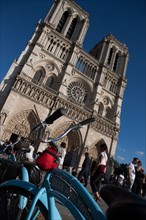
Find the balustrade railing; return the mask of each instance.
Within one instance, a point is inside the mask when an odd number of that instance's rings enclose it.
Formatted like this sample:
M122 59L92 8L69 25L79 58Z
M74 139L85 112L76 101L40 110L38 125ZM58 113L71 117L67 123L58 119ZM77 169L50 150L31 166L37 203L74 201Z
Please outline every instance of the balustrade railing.
M89 78L93 80L94 81L96 80L98 72L98 66L96 61L88 54L83 51L81 51L79 55L76 63L75 68L85 75Z
M18 76L15 83L13 87L13 90L19 93L24 96L28 97L28 98L45 106L50 109L52 106L56 109L62 107L63 107L67 110L66 115L74 120L79 121L85 120L86 119L92 116L94 117L94 113L90 110L86 110L83 106L79 106L73 103L71 103L66 99L61 98L56 91L53 92L49 90L44 89L43 87L39 87L39 86L32 83L30 79L28 81L20 76ZM104 118L100 116L96 115L95 118L95 122L91 124L91 127L95 130L106 135L112 137L115 126L113 122L109 122L109 119L108 121Z
M57 35L50 34L52 35L48 36L48 40L46 45L45 46L46 50L51 53L55 55L57 57L65 61L66 60L68 55L70 51L70 44L67 44L66 41L65 41L62 39L55 36Z

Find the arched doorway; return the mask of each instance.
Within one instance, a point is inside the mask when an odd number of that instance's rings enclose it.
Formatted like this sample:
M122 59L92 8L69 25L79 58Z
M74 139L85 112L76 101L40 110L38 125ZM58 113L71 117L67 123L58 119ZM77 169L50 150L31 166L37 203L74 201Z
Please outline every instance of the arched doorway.
M99 152L99 146L102 144L106 144L104 140L102 139L101 139L95 143L94 146L92 146L89 150L90 157L93 159L91 160L93 160L97 159Z
M18 136L21 137L28 138L30 133L30 132L35 125L39 123L39 120L37 116L32 109L28 110L22 111L16 114L11 118L6 126L6 127L3 134L2 139L5 140L7 139L13 141L11 142L15 142ZM36 138L37 133L35 132L29 137L33 140L37 139Z
M74 130L76 131L72 131L66 136L59 141L57 142L60 146L60 144L62 141L66 143L67 147L67 151L69 151L73 145L77 146L79 156L81 154L82 150L82 144L83 144L81 132L78 130ZM76 123L72 122L73 121L67 121L69 122L65 122L56 126L56 128L51 132L51 136L54 137L56 137L60 135L70 126Z

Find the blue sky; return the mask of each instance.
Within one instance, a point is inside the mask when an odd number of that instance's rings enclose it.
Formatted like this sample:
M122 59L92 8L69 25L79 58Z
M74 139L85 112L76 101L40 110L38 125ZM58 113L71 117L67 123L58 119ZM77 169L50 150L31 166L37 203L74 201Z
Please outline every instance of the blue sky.
M145 139L146 129L145 125L146 123L146 76L145 78L146 70L146 0L76 0L76 2L85 10L90 14L90 25L84 41L83 48L87 52L97 43L108 34L111 33L120 41L126 44L129 50L130 57L127 70L127 74L126 76L128 81L123 102L121 118L121 128L115 158L119 163L127 163L131 161L133 157L139 157L143 164L143 168L146 170L146 143ZM0 81L5 76L12 62L16 58L18 58L22 50L24 50L27 42L30 38L35 28L36 24L40 18L43 20L47 14L54 0L0 0L0 21L1 29L0 44L1 48L0 55Z

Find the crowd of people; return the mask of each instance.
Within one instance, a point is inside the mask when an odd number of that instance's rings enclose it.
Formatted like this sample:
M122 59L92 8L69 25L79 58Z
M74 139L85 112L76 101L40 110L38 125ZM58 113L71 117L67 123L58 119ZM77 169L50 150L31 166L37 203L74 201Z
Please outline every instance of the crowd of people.
M90 157L89 152L85 152L85 157L83 161L82 166L79 172L75 172L75 174L79 181L86 187L87 187L90 178L90 183L93 194L96 201L100 201L101 200L99 192L102 181L106 174L107 169L108 153L107 147L106 144L102 144L99 148L99 152L98 159L97 159L93 161ZM79 156L77 152L77 147L73 146L72 147L65 155L64 153L62 154L66 156L63 156L63 164L61 164L62 169L66 170L67 171L72 174L75 167L77 168L77 165L76 167L79 157Z
M86 187L90 184L92 192L96 201L101 201L100 192L100 188L103 182L108 183L115 184L125 188L135 194L142 197L146 198L146 176L142 167L141 161L137 158L133 158L133 160L128 164L127 169L127 173L120 173L119 175L115 175L113 171L109 178L107 174L110 169L109 161L108 156L108 149L106 144L100 144L98 151L98 156L94 161L90 156L89 152L85 152L83 161L81 165L80 170L77 168L79 159L78 150L76 146L72 146L69 151L65 142L61 142L60 149L58 154L59 162L59 168L65 170L71 174L75 175L80 182ZM16 146L9 141L6 141L0 144L0 157L5 159L9 159L15 161L16 161L15 154L15 149ZM28 142L27 147L30 151L25 154L26 159L30 162L35 162L37 155L34 154L34 150L35 150L33 142ZM40 151L38 155L42 153Z
M132 162L130 164L129 162L128 169L127 184L128 188L131 192L136 194L136 195L145 197L146 195L146 188L145 190L146 178L144 173L144 169L142 168L142 164L140 160L137 158L133 158Z
M137 158L133 158L132 162L130 162L127 166L126 173L122 172L118 175L114 175L114 169L109 179L107 172L110 168L109 166L108 153L108 149L106 144L101 144L99 147L98 158L94 160L90 157L89 152L85 152L85 157L82 163L82 164L81 168L79 172L75 173L78 179L86 188L88 184L90 184L92 192L96 201L101 201L100 192L100 188L103 183L108 183L115 184L121 187L123 187L127 190L139 196L146 198L146 176L144 173L144 169L142 168L142 164L140 160ZM73 146L71 150L67 153L63 154L63 162L61 166L63 170L64 169L73 174L73 171L76 166L78 160L78 156L76 147Z
M125 188L131 192L139 196L146 198L146 173L145 175L144 170L142 167L142 162L137 158L133 158L131 162L127 165L127 172L125 173L121 173L120 175L116 175L112 174L110 178L109 182L120 186Z
M0 145L0 158L7 159L14 161L16 161L17 154L20 149L20 152L22 148L28 149L28 150L25 154L25 159L30 162L33 162L35 158L34 153L35 148L34 147L34 143L32 141L24 140L23 138L21 139L17 138L19 139L16 142L12 143L11 141L7 140L3 142L1 140Z

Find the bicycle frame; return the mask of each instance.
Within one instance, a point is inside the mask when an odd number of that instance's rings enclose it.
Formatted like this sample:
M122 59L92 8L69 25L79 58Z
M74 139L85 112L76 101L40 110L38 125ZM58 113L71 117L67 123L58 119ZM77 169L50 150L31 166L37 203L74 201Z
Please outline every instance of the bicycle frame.
M29 182L29 177L27 169L23 166L21 168L22 177L22 181L26 181ZM18 205L19 209L24 209L27 203L27 198L23 197L25 196L20 196L19 200L19 204Z
M93 219L105 220L106 219L102 211L98 205L96 203L92 197L82 184L77 180L77 178L71 175L67 172L59 169L55 169L50 172L51 173L47 172L41 187L37 188L34 184L20 180L11 180L0 185L3 186L17 186L28 191L31 191L34 196L34 199L31 207L29 211L28 212L27 220L29 220L32 216L33 210L38 200L48 209L48 219L55 219L60 220L62 219L57 209L55 204L54 197L62 202L70 211L73 215L74 215L75 219L79 219L83 220L88 219L88 220ZM75 188L76 192L73 191ZM78 195L76 193L77 191Z

